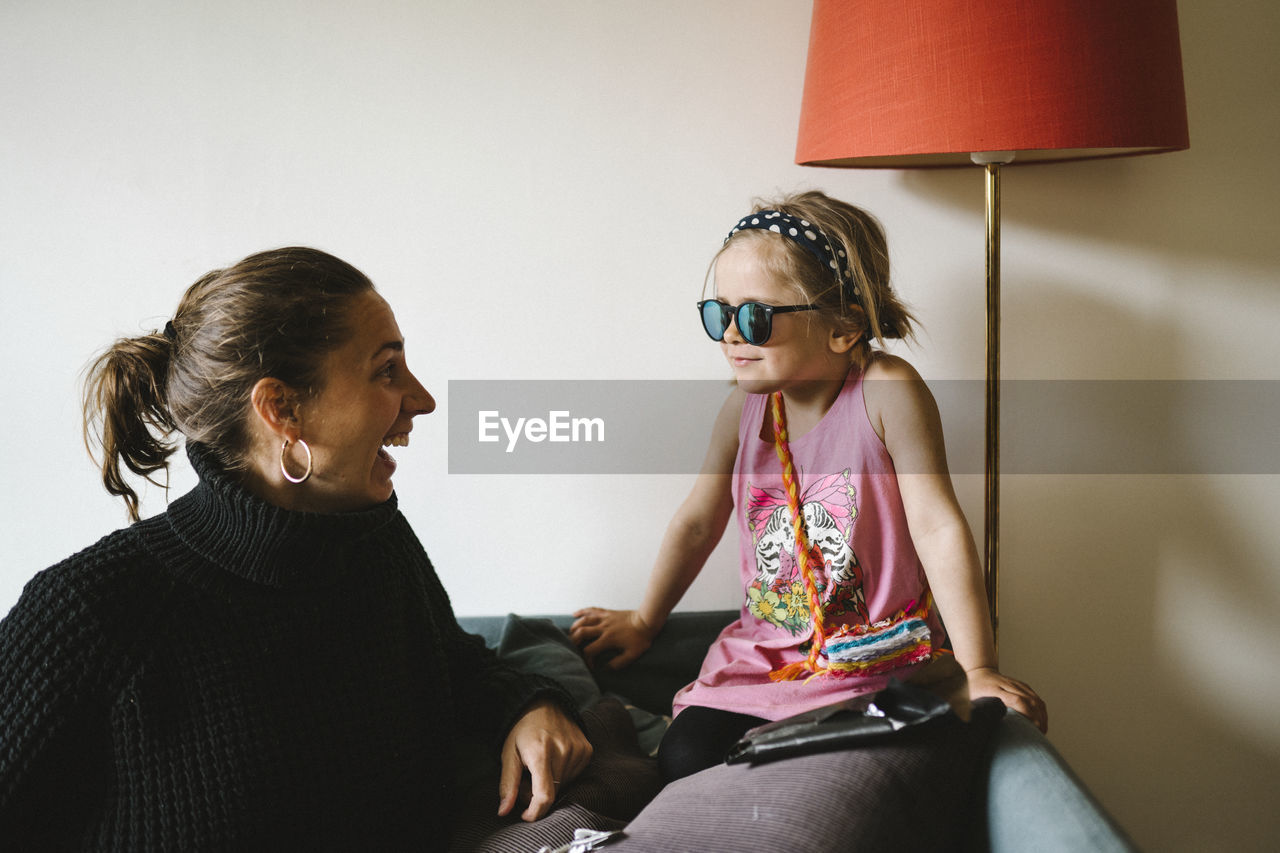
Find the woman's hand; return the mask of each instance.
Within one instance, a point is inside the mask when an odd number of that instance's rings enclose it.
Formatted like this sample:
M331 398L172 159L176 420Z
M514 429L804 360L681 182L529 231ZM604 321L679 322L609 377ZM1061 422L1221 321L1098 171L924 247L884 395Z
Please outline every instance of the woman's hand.
M1005 705L1027 717L1043 732L1047 732L1047 710L1044 702L1032 688L1020 681L1004 676L992 667L979 667L967 672L970 698L993 697L1000 699Z
M592 758L593 748L580 728L551 700L543 700L532 705L520 718L509 732L502 750L502 765L499 786L500 800L498 814L504 816L510 813L520 799L523 773L527 769L529 776L529 802L521 817L525 821L538 820L549 812L561 788L582 773Z
M576 645L581 646L588 665L594 665L595 657L606 650L618 649L619 653L609 661L609 666L616 670L628 665L648 649L657 633L636 610L610 610L592 607L577 611L568 635Z

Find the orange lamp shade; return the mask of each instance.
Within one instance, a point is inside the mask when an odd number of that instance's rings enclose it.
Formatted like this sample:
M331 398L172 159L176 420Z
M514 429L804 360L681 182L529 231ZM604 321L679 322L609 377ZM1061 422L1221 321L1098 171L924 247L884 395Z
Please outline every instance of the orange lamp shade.
M925 167L969 164L971 152L1017 151L1014 163L1119 156L1186 149L1189 143L1175 0L815 0L796 157L799 164L868 167Z

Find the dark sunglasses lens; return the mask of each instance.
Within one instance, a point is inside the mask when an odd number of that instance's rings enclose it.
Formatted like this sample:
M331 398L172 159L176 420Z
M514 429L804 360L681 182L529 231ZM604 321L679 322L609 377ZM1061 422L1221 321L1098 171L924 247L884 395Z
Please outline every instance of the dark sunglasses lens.
M738 307L737 319L739 330L745 340L751 345L759 345L765 342L770 335L771 327L771 313L766 306L756 303L747 302Z
M728 327L730 315L730 309L723 304L712 300L702 302L700 308L702 321L705 331L712 340L721 342Z

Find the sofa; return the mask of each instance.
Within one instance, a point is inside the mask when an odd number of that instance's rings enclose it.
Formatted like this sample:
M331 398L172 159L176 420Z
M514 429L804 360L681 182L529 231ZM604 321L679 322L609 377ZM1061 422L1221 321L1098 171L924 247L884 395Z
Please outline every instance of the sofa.
M1010 712L994 723L982 770L972 808L977 814L954 849L1008 853L1075 851L1134 851L1131 840L1102 808L1047 739L1027 719ZM673 693L696 677L704 654L718 633L739 615L734 610L674 612L650 649L626 669L614 670L600 662L590 670L565 633L572 620L571 616L473 616L458 619L464 630L480 636L505 661L522 670L549 675L563 684L582 708L603 696L619 699L632 717L640 749L652 755L667 724Z

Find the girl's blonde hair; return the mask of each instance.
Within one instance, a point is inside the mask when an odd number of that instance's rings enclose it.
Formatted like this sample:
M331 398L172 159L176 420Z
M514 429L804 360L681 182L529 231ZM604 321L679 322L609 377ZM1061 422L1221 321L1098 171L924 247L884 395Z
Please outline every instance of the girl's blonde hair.
M798 243L773 231L752 229L733 232L712 261L732 245L747 243L757 246L762 264L780 280L795 287L806 303L816 306L826 321L842 334L861 334L850 355L859 366L864 366L870 355L870 339L875 339L882 347L886 339L913 339L916 319L890 285L890 264L885 233L878 220L865 210L815 191L807 191L772 200L755 199L752 214L771 209L813 223L830 240L833 250L844 253L852 284L847 284Z

